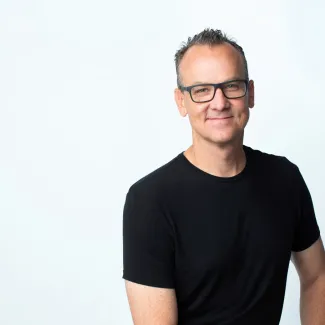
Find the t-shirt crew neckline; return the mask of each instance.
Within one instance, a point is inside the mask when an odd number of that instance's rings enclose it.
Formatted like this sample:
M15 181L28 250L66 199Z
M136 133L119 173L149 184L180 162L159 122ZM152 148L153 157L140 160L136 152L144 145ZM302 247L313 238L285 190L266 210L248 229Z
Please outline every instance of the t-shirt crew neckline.
M243 146L244 151L246 156L246 163L242 171L236 175L228 177L226 177L216 176L204 171L193 164L187 159L185 155L184 156L185 151L181 152L179 155L181 159L187 166L190 169L199 175L200 174L204 177L205 177L218 182L232 182L237 181L243 178L248 172L250 164L249 152L249 148L247 146Z

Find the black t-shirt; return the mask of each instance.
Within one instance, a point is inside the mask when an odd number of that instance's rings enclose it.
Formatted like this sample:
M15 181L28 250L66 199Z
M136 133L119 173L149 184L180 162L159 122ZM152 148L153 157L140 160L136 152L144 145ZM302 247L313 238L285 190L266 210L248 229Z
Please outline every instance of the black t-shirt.
M227 178L217 177L205 172L191 164L182 153L166 164L143 178L131 186L126 197L123 220L123 250L124 266L123 279L149 286L175 289L177 300L179 325L278 325L282 312L288 268L292 251L301 251L312 245L320 236L312 201L309 191L298 168L286 158L268 154L244 146L247 161L246 166L240 174Z

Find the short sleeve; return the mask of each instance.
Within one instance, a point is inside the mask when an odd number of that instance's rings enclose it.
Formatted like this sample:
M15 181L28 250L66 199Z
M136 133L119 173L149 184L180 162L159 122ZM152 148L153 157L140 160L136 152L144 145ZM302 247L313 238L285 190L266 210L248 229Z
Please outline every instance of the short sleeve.
M292 247L292 251L297 252L302 251L310 247L320 236L320 232L315 214L314 208L311 196L308 188L299 169L295 166L296 167L295 180L295 184L297 196L297 202L298 212L297 221L295 229L294 241Z
M170 224L152 194L145 191L135 190L132 186L126 197L123 213L123 279L148 286L164 288L174 288L174 242Z

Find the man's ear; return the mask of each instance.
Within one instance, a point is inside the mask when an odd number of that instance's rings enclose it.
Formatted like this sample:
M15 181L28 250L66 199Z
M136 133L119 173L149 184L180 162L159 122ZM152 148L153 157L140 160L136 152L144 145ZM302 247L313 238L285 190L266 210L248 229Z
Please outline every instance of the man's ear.
M183 92L178 88L177 87L174 91L174 96L176 104L178 108L179 112L182 117L185 117L187 114L187 108L186 110L184 103L185 105L185 97Z
M255 104L255 90L254 81L252 80L250 80L248 86L248 104L249 108L253 108Z

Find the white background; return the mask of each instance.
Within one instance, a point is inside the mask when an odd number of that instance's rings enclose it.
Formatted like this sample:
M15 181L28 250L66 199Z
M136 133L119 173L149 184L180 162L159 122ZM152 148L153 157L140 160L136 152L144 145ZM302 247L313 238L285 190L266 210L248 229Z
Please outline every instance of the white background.
M247 128L245 143L260 150L286 156L300 167L312 195L322 235L325 231L323 194L325 155L324 107L325 73L325 48L323 40L325 3L321 0L226 1L205 0L201 1L141 1L13 0L0 0L0 288L0 324L5 325L132 324L122 278L122 210L127 190L133 182L171 159L191 143L189 121L180 117L173 99L176 80L173 58L182 41L208 27L221 29L243 46L247 57L250 75L256 86L256 105ZM299 324L299 280L291 265L281 325Z

